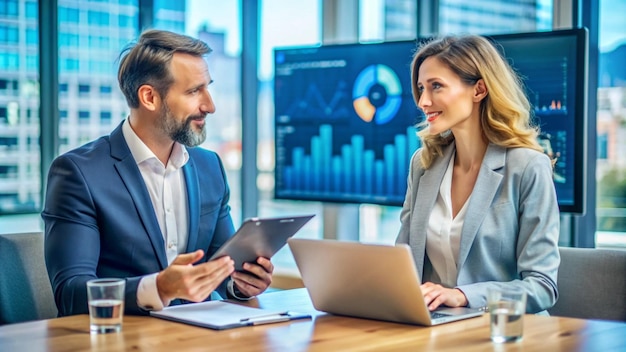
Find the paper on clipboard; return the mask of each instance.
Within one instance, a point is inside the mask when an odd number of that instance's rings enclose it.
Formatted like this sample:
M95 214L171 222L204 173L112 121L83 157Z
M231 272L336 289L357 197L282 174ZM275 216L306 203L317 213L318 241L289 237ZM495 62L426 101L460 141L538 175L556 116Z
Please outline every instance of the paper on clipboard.
M219 330L247 326L274 323L298 319L310 318L312 316L305 314L301 314L280 310L269 310L245 306L225 301L207 301L209 302L194 303L167 307L160 311L154 311L150 312L151 316L168 320L199 326Z

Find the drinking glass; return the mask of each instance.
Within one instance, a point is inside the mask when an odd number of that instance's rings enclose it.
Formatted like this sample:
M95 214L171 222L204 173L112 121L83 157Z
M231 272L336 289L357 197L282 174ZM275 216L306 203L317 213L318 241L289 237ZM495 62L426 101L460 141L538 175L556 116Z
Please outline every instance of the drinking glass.
M96 334L116 332L121 331L123 318L124 304L125 280L114 278L102 278L88 281L87 287L90 321L90 332Z
M520 288L511 287L492 288L488 289L488 295L487 299L490 317L490 332L491 340L497 343L512 342L521 340L523 335L523 317L525 313L526 305L526 292Z

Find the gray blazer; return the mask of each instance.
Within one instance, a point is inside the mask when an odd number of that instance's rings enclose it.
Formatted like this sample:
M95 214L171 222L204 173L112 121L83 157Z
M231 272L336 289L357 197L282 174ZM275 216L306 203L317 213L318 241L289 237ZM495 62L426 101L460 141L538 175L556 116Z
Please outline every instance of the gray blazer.
M471 196L462 231L457 267L458 271L457 286L466 296L470 307L482 307L486 305L487 287L516 286L524 289L527 293L527 313L539 313L553 306L558 296L556 281L560 260L558 248L559 224L558 204L552 178L552 168L549 158L544 154L527 148L506 148L489 144ZM444 149L443 156L436 159L429 169L425 170L420 163L419 149L412 158L406 197L401 214L401 227L396 242L408 244L411 248L418 272L424 283L434 277L431 264L426 254L426 229L430 214L434 206L443 177L455 147L453 143Z

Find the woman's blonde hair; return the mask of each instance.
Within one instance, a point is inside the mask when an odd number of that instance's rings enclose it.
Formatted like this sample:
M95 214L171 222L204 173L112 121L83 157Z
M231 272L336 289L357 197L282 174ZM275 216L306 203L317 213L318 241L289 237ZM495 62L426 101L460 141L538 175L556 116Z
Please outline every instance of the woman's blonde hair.
M506 147L525 147L544 152L537 140L539 129L531 124L531 106L525 94L521 80L492 44L486 38L475 35L465 35L461 36L446 36L424 43L415 54L411 65L412 91L415 103L419 104L420 92L417 86L419 69L426 58L434 57L447 66L469 85L473 85L482 78L489 94L480 102L480 121L484 136L489 142ZM422 143L421 161L424 168L428 168L437 156L441 156L443 147L450 144L453 139L453 134L431 135L426 127L418 133ZM428 125L424 120L420 127Z

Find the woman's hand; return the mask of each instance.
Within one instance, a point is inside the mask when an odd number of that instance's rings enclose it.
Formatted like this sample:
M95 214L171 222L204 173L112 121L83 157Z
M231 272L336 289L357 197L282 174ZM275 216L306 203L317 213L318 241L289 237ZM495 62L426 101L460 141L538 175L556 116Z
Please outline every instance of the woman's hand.
M454 288L452 289L443 287L443 286L429 282L425 282L421 287L425 302L431 312L442 305L450 307L461 307L468 305L467 299L461 290Z

